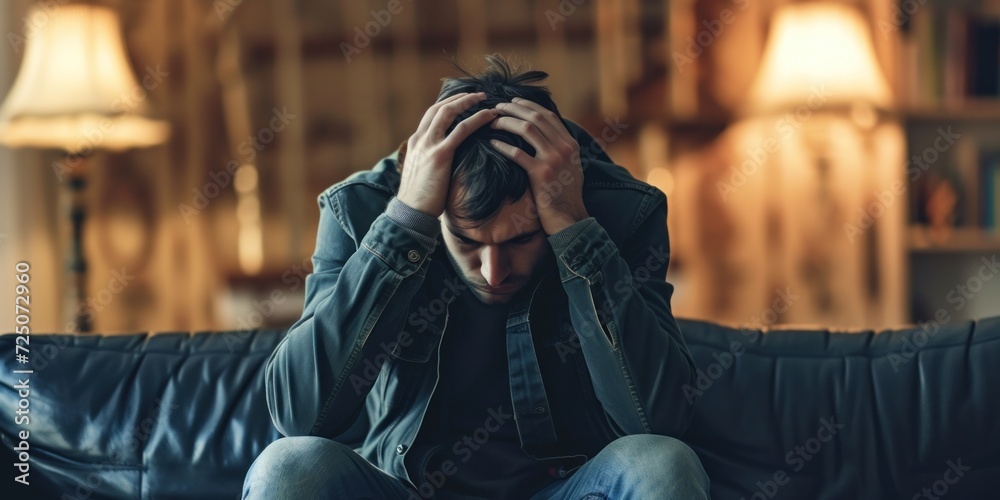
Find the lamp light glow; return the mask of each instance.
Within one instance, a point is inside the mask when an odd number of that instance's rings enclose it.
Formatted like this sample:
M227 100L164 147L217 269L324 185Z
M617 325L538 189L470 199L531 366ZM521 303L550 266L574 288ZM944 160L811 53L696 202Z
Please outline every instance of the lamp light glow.
M775 13L759 70L749 92L747 112L751 114L762 114L784 111L803 104L811 105L818 99L822 99L822 107L848 107L860 104L884 109L891 105L891 91L881 70L875 54L868 26L858 10L846 4L827 2L811 2L784 5Z
M169 134L169 126L164 122L146 118L145 90L139 85L128 64L117 13L109 8L82 4L73 4L54 9L38 10L28 17L46 16L47 22L36 27L27 41L25 54L19 73L0 111L0 142L13 147L59 148L71 153L96 149L117 150L155 145L165 142Z

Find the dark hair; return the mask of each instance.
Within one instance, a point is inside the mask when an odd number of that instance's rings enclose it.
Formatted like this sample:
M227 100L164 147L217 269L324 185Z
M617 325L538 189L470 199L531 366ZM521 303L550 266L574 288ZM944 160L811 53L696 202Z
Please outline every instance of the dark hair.
M487 125L474 132L456 149L451 183L458 188L458 201L452 206L450 213L457 218L478 223L487 221L496 215L506 200L516 201L524 195L529 184L528 176L522 167L505 157L491 146L490 141L496 139L515 146L534 157L535 149L518 135L506 131L494 129ZM459 93L486 92L486 99L459 116L448 129L449 134L459 122L483 109L489 109L518 97L535 102L559 115L548 88L532 84L548 77L547 73L540 71L521 71L517 65L513 67L505 58L497 54L485 56L487 68L478 74L473 74L456 63L452 64L466 76L443 79L438 101Z

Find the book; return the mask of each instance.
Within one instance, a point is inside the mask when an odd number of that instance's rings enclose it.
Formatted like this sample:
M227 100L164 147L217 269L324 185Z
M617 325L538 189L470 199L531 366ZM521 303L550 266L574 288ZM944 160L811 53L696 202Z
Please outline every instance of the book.
M1000 18L962 9L928 5L923 6L908 19L901 41L900 51L902 83L900 101L915 108L960 105L970 98L989 99L1000 98Z
M991 171L992 180L993 178L991 197L989 198L992 210L992 215L990 219L991 223L991 229L997 230L996 229L1000 228L1000 165L995 165Z
M986 193L984 193L984 198L986 202L985 226L990 229L996 230L1000 221L1000 161L994 161L987 172L985 185L987 186Z
M1000 151L995 151L982 155L979 188L979 199L981 228L996 230L1000 221Z
M968 45L970 29L973 25L968 15L964 12L950 9L945 17L944 41L943 96L946 103L960 102L966 94L968 70L969 58L975 48Z
M969 18L967 26L968 32L966 75L966 94L975 97L996 97L1000 92L1000 21L995 19L979 18Z
M958 138L953 148L953 161L958 179L960 199L958 209L958 225L969 227L979 227L982 222L981 198L980 185L982 178L982 165L980 161L980 146L976 140L966 134Z

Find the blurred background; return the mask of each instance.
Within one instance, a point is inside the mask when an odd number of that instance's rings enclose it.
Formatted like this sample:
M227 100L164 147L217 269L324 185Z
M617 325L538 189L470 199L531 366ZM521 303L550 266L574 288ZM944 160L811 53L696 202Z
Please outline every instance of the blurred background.
M616 162L668 194L674 314L755 328L777 324L810 324L841 328L881 328L931 320L943 322L1000 314L1000 229L1000 2L993 0L859 0L854 2L757 0L441 0L133 0L129 1L11 0L0 4L0 23L6 43L0 50L0 277L0 302L13 303L15 263L30 262L32 331L179 331L286 326L298 318L318 222L317 194L354 172L370 168L408 137L438 92L441 77L455 76L452 57L475 71L486 53L500 52L551 74L548 84L562 113L597 137ZM13 331L14 310L0 306L0 330Z

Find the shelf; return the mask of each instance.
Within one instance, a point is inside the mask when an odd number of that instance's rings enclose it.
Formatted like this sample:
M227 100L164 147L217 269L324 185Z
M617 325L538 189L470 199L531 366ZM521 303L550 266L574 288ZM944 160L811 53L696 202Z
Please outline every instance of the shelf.
M337 33L314 34L303 37L301 47L302 54L305 59L318 58L344 59L343 43L352 44L359 35L354 31ZM409 43L415 43L422 53L439 55L444 51L454 51L460 44L461 35L458 31L446 32L435 32L421 31ZM536 43L539 37L537 28L529 25L515 29L509 28L491 29L487 34L489 43L496 46L515 46ZM268 36L248 41L248 57L256 64L272 63L276 60L277 48L275 41ZM564 38L569 44L588 44L593 43L597 35L595 26L589 23L568 23L560 29ZM369 37L369 44L358 49L370 47L376 52L390 53L399 42L392 36ZM644 26L643 29L652 29Z
M994 99L970 99L950 104L917 106L907 109L900 110L899 115L904 121L945 121L968 120L995 120L1000 122L1000 98Z
M989 230L981 228L952 228L947 236L940 238L932 236L927 226L909 226L909 250L913 253L966 253L989 252L1000 252L1000 230Z

